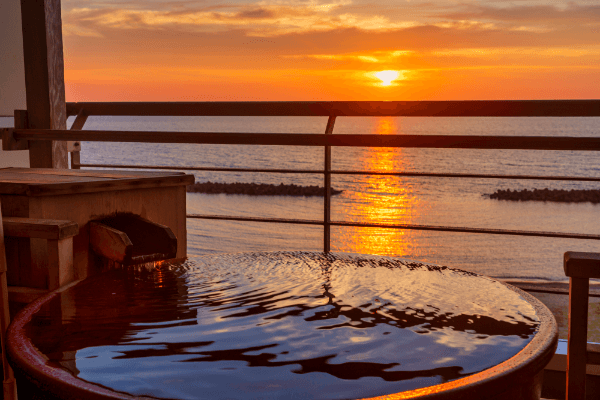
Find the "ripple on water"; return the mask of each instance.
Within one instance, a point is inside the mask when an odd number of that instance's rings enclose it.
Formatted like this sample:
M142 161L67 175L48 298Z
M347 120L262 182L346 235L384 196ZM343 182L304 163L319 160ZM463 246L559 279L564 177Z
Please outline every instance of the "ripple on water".
M382 395L446 382L485 370L515 355L531 340L539 325L534 308L520 296L494 280L463 271L393 258L332 253L276 252L227 254L198 257L181 265L162 265L150 270L111 271L88 280L67 291L34 317L26 329L34 344L48 357L82 379L136 395L183 399L202 398L343 398Z

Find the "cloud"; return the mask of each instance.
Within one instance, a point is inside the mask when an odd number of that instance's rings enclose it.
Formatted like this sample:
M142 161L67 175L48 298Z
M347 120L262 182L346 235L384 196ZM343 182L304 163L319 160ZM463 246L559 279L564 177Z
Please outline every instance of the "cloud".
M466 7L464 11L449 12L444 14L438 14L438 17L453 20L468 20L491 21L501 22L512 25L522 25L526 23L530 25L541 25L558 27L561 26L569 26L575 23L596 25L600 24L600 5L596 4L583 5L579 5L575 3L570 3L564 7L560 7L552 5L547 5L500 7L494 7L479 5L470 5Z
M565 57L572 57L595 56L600 57L600 46L595 46L586 48L568 47L556 47L552 48L546 47L515 47L509 48L505 47L487 48L479 48L457 49L433 51L430 54L437 56L458 56L471 57L490 56L521 55L541 57L554 57L558 56Z
M397 58L408 55L413 53L413 51L401 50L396 50L392 51L376 51L367 53L353 54L317 54L295 55L286 55L282 58L305 59L325 60L340 61L358 61L368 63L383 63L396 61Z
M165 10L130 8L74 8L66 13L64 19L69 28L65 33L69 35L89 36L93 30L89 26L94 26L97 32L107 28L114 29L176 29L211 32L233 29L244 29L248 36L266 37L288 34L351 28L378 31L399 29L419 25L413 21L393 21L382 15L363 15L356 13L342 13L344 7L351 4L351 0L331 0L324 2L313 0L273 0L249 5L245 4L238 7L230 6L218 8L196 10L192 9Z
M485 30L498 29L495 23L484 23L479 21L471 20L462 20L458 21L440 22L432 25L442 28L450 29L471 30Z
M87 28L78 24L64 23L62 26L62 32L64 36L70 36L91 37L104 37L98 30Z

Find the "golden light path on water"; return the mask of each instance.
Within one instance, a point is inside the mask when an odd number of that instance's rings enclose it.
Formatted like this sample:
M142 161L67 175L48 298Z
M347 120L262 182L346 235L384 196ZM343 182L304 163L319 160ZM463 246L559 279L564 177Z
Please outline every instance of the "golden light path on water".
M350 192L351 200L344 208L341 214L346 215L356 221L368 223L409 223L421 213L421 206L419 198L414 195L412 185L400 177L380 175L364 175L355 177L360 181L360 186L369 188L366 192L356 191ZM370 228L352 227L343 229L337 244L339 251L370 254L401 256L414 253L415 237L415 231L411 231L386 228ZM361 170L369 170L383 172L409 170L408 162L401 148L367 148L358 162ZM393 118L381 118L378 122L374 133L384 135L400 132L399 119Z

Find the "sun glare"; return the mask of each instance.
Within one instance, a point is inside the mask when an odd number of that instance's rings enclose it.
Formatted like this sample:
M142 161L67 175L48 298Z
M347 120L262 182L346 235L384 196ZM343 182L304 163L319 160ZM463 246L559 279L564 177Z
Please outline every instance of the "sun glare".
M399 72L394 70L387 70L383 71L375 72L374 76L376 77L382 81L381 85L384 86L390 86L394 80L396 80L399 76Z

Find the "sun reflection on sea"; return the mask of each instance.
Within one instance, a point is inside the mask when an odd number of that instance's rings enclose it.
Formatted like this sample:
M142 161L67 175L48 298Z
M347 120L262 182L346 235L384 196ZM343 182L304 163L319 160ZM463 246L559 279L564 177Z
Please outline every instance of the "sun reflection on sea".
M356 180L368 190L350 192L351 199L341 214L350 216L354 221L370 223L410 223L413 218L419 211L418 198L413 195L413 188L410 181L396 176L374 175L356 176ZM403 256L413 253L414 231L384 228L368 228L352 227L341 230L341 236L336 239L338 250L357 253ZM369 170L381 172L403 171L410 168L401 148L365 148L359 161L361 170ZM382 135L396 133L401 130L398 125L400 120L395 118L380 118L377 123L374 133Z

